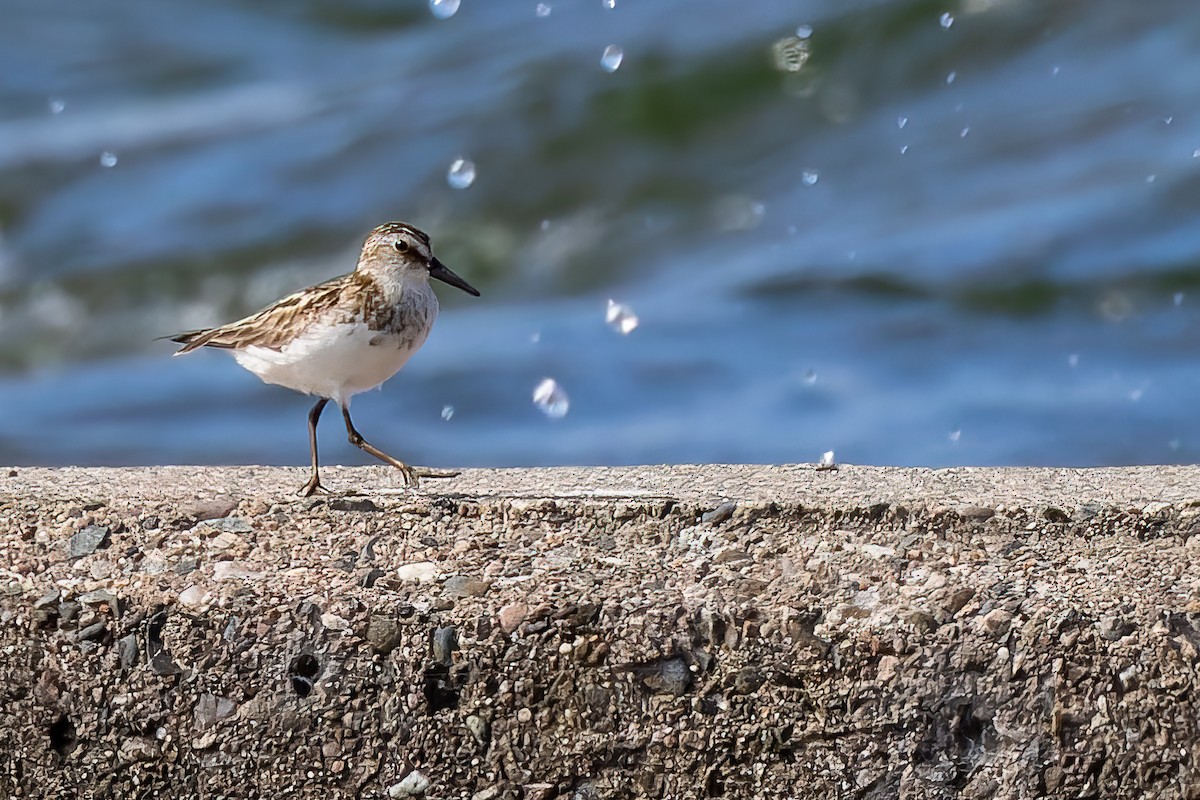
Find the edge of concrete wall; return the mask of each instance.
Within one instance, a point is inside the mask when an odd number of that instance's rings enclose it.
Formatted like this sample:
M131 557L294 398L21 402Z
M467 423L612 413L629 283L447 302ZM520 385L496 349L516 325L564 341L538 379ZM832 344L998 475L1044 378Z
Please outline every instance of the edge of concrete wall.
M305 470L264 468L0 469L0 796L197 796L561 798L620 797L860 797L1199 796L1197 680L1200 645L1200 468L942 470L736 466L476 470L408 492L383 468L334 468L324 475L334 495L304 500L291 495Z

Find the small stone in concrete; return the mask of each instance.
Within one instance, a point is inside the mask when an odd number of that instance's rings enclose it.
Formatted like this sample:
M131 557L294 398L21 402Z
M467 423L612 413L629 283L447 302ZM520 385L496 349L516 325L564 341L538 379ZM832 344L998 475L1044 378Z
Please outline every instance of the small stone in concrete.
M76 638L80 641L100 641L107 633L107 625L103 622L96 622L78 631Z
M1003 636L1008 631L1013 619L1013 614L1003 609L996 608L987 613L980 621L981 626L986 632L995 637Z
M395 570L396 577L401 581L413 583L428 583L435 580L438 572L437 565L429 561L421 561L402 565Z
M139 650L138 645L138 639L136 634L129 634L117 641L117 646L121 668L125 670L131 669L137 663Z
M397 621L393 618L381 615L371 615L365 637L376 653L385 654L390 653L401 641L400 628Z
M1108 641L1115 641L1128 635L1136 629L1136 625L1130 621L1114 615L1106 615L1099 620L1097 624L1098 630L1101 636Z
M465 597L478 597L484 595L490 587L491 583L460 575L456 575L447 579L443 585L443 595L456 598Z
M107 605L116 612L118 604L118 598L112 593L106 590L94 590L78 596L78 601L86 605Z
M202 523L206 528L226 533L237 534L241 534L253 532L253 526L249 521L241 517L230 517L207 520Z
M222 518L227 516L237 507L237 502L227 496L209 499L198 499L191 501L184 501L178 507L180 514L195 520L198 522Z
M489 728L487 723L484 719L477 715L469 715L465 720L465 726L473 738L481 745L486 745L488 740Z
M388 796L392 799L419 796L423 796L432 783L424 774L417 770L413 770L397 783L388 788Z
M195 608L200 607L203 603L206 595L203 589L198 586L193 584L181 591L178 597L178 601L183 605Z
M368 498L345 498L333 498L328 501L328 507L333 510L345 512L374 512L380 509L373 501Z
M710 525L717 526L731 518L737 506L736 502L729 501L720 504L715 508L702 514L701 521Z
M529 612L529 608L527 604L518 601L507 605L500 609L498 616L499 625L504 632L510 634L517 629L520 625L527 617Z
M109 535L109 529L103 526L89 525L72 536L69 545L70 558L79 558L91 554L103 544Z
M459 649L456 630L454 626L446 626L435 629L432 639L432 650L433 660L444 665L450 665L452 661L452 653Z

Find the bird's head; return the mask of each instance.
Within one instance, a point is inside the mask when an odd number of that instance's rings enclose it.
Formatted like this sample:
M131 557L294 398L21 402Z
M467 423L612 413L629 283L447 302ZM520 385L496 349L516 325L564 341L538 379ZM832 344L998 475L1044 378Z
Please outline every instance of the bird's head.
M475 288L440 262L433 254L429 236L415 227L403 222L389 222L375 228L368 236L364 244L358 267L359 270L395 272L401 277L435 278L475 296L480 294Z

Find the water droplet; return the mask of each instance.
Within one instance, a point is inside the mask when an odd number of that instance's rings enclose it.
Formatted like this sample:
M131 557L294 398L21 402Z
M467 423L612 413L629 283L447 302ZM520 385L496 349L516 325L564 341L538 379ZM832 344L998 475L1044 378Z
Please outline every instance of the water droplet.
M899 129L904 129L909 122L909 118L905 116L901 116L897 118L897 125Z
M789 236L795 236L798 232L798 227L795 225L789 225L787 228L787 232Z
M429 7L432 14L439 19L446 19L451 17L459 10L460 4L460 0L429 0Z
M956 442L960 441L962 433L961 428L956 428L948 434L948 439L952 442Z
M818 183L819 177L819 173L815 170L804 170L801 175L803 183L808 186L812 186Z
M543 219L540 223L540 230L544 232L549 230L551 226L551 221L548 219Z
M616 0L602 0L602 3L605 9L610 10L614 9L616 4Z
M945 81L946 84L949 85L954 83L957 77L957 71L952 71L947 74Z
M970 131L970 127L968 126L962 128L960 132L960 138L966 138Z
M621 65L623 58L623 51L619 46L613 45L609 45L603 51L600 62L603 69L611 73L616 71Z
M543 18L548 17L551 13L551 6L546 3L538 3L535 10L536 17Z
M65 101L59 98L49 98L48 105L49 111L53 114L61 114L65 109Z
M1172 438L1168 443L1168 447L1173 451L1177 451L1181 448L1182 444L1181 440L1177 438Z
M1073 353L1069 355L1067 361L1069 367L1074 368L1078 367L1080 358L1078 354Z
M835 458L835 453L832 449L824 452L821 457L818 467L819 468L829 469L834 467L836 463Z
M450 405L444 405L441 411L441 418L445 421L450 421L454 415L455 411L454 406Z
M541 331L530 334L530 342L535 345L540 343L541 337Z
M1185 297L1185 293L1180 291L1181 292L1175 292L1173 296L1173 302L1176 307L1181 306L1183 302Z
M815 370L810 368L805 373L803 379L805 384L811 386L815 384L817 380L817 374Z
M1168 125L1172 124L1173 120L1173 116L1169 116L1164 118L1164 122L1167 126Z
M809 43L804 38L790 37L785 37L772 44L772 55L775 66L780 71L793 73L801 71L810 56Z
M1144 388L1138 388L1129 392L1129 399L1133 402L1139 402L1142 398L1144 394Z
M900 154L902 155L906 154L910 146L906 145L902 145L899 150Z
M605 319L611 329L626 336L638 327L639 319L629 306L610 299L608 301Z
M1200 149L1197 149L1193 151L1192 157L1195 158L1200 158Z
M1061 67L1056 65L1051 67L1051 76L1056 76L1060 74Z
M813 33L813 27L808 24L802 24L796 28L796 36L801 39L807 39L811 37Z
M452 188L459 189L464 189L470 187L476 179L476 171L475 164L471 161L462 157L458 157L452 162L447 173L447 182Z
M100 156L99 161L100 165L105 168L111 168L117 165L118 161L117 155L110 151L104 151Z
M955 20L954 16L950 12L946 12L941 15L939 20L941 27L948 29L952 26Z
M1158 177L1154 174L1150 174L1145 179L1146 183L1153 183L1156 181L1156 177Z
M560 419L566 415L569 409L569 398L563 389L552 378L545 378L535 387L532 397L534 404L548 417L552 419Z

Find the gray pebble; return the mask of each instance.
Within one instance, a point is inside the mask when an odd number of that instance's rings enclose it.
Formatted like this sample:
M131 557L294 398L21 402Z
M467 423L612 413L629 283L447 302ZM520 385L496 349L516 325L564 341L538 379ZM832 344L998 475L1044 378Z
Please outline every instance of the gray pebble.
M72 536L69 545L70 558L79 558L91 554L103 544L109 535L109 529L103 526L89 525Z

